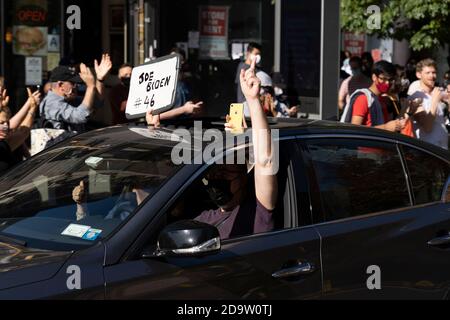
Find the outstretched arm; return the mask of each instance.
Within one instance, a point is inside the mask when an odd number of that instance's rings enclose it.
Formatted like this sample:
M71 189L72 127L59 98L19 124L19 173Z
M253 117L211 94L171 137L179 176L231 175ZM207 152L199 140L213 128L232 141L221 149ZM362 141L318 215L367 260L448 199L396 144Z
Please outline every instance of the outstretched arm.
M39 91L37 91L31 94L31 92L27 88L29 97L26 102L22 107L10 120L10 129L14 130L18 128L23 122L30 113L35 113L38 105L39 105L41 99L41 95ZM34 121L34 116L33 119Z
M82 104L84 106L91 112L93 109L96 90L96 81L94 76L91 71L85 64L81 63L80 66L80 76L83 81L86 85L86 92L83 99Z
M190 115L195 115L200 112L202 108L203 102L194 103L190 101L188 101L181 107L170 110L159 115L152 115L152 111L150 108L147 112L146 116L146 120L148 125L152 125L158 128L160 120L165 120L172 119L185 114Z
M260 81L256 76L255 69L256 59L253 59L251 66L247 71L241 70L240 77L241 88L249 106L252 125L252 130L253 146L255 158L255 186L256 196L258 200L266 209L271 210L275 208L278 190L275 163L273 143L266 116L259 101Z
M6 140L10 147L13 152L20 147L26 140L29 136L33 123L40 99L40 94L38 91L32 94L28 87L27 89L29 97L26 105L28 105L26 110L27 112L22 119L16 119L21 121L21 122Z

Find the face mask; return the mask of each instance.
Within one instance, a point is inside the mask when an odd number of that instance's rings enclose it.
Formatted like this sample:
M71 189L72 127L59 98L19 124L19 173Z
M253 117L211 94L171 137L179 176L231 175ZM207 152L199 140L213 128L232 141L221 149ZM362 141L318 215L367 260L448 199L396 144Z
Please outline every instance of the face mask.
M409 87L410 83L410 81L408 79L404 78L402 78L401 81L401 86L404 87Z
M361 74L362 73L360 69L351 69L352 75L352 76L356 76Z
M254 55L252 54L251 56L252 60L256 58L256 65L260 64L262 59L261 55L257 54L259 55Z
M231 182L230 180L209 180L203 179L203 183L206 185L206 190L210 198L218 207L222 207L229 203L233 197L233 195L230 190L230 186Z
M283 94L283 90L282 89L278 87L274 87L274 92L276 96L279 96Z
M121 81L125 87L129 88L130 87L130 83L131 79L127 77L125 78L121 78Z
M376 86L377 90L382 94L386 93L388 92L390 87L389 83L377 83Z
M75 98L76 94L74 89L71 89L70 91L64 94L65 99L68 101L69 101Z

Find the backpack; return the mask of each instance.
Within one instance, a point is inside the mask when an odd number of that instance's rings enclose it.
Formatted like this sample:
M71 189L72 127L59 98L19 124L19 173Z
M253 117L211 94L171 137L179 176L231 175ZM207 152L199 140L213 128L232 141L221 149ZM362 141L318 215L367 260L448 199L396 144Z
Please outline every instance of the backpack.
M344 110L340 120L341 123L351 123L352 116L353 112L353 105L356 100L360 95L364 94L367 98L369 111L371 115L372 125L373 126L384 124L384 119L382 111L382 107L380 102L376 96L368 89L359 89L354 92L351 96L349 102L344 108Z

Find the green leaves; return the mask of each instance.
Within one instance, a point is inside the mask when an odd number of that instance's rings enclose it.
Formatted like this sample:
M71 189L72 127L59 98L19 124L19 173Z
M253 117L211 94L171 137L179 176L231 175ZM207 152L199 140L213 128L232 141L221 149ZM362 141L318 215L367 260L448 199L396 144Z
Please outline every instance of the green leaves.
M408 39L412 49L416 51L432 48L450 42L450 0L389 0L385 1L365 0L341 0L341 25L344 30L355 32L362 32L375 35L381 38L393 38L399 40ZM379 13L381 22L378 28L368 28L367 21L372 18L374 13L367 10L372 5L377 5L380 9Z

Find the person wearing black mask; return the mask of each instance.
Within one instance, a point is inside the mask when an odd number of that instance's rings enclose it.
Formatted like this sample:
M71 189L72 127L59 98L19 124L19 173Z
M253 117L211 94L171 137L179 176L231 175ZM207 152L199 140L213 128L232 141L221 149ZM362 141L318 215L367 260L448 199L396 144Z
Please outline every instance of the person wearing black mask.
M278 188L273 147L266 116L260 101L260 94L261 82L256 76L255 67L257 59L253 59L251 66L247 71L242 70L240 74L240 84L250 110L250 116L252 124L253 152L255 156L254 179L249 179L247 164L236 164L216 165L205 175L202 181L210 198L216 205L217 209L203 211L195 220L216 226L222 239L270 231L274 229L273 214L278 194ZM255 191L251 193L251 183L254 183ZM227 123L226 128L233 128Z
M110 96L110 103L112 115L112 121L113 125L127 123L128 119L126 118L125 113L128 97L131 77L133 66L126 63L121 66L118 71L118 76L120 83L113 88L112 88Z

